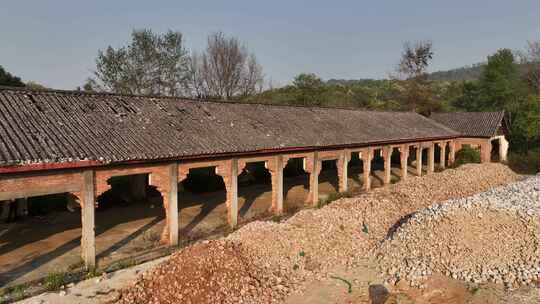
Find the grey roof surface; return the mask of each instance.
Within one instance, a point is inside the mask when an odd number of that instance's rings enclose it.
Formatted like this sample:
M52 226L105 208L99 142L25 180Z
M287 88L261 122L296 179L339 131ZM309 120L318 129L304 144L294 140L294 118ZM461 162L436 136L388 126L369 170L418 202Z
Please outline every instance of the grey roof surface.
M498 128L502 126L504 118L504 111L500 111L498 112L459 112L437 113L432 113L430 118L450 128L459 132L464 136L471 137L491 137L497 135Z
M379 112L348 109L284 106L201 101L166 97L151 97L60 91L40 91L0 88L0 166L25 164L70 162L76 160L94 160L106 163L120 163L138 160L145 161L199 157L242 152L263 152L272 150L303 149L359 145L382 142L393 142L457 137L458 133L421 115L410 112Z

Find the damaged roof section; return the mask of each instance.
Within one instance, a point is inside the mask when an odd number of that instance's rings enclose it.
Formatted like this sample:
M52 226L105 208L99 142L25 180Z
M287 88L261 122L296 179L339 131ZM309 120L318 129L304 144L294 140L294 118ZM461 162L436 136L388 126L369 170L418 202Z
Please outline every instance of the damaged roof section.
M503 134L507 135L507 129L504 117L505 115L503 110L498 112L459 112L437 113L432 113L430 118L450 128L459 132L466 137L480 137L489 138L498 135Z
M267 152L273 150L310 149L447 138L457 137L458 133L434 121L412 112L379 112L331 108L286 106L202 101L165 97L149 97L63 91L40 91L0 88L0 166L43 163L57 163L81 161L97 161L104 164L172 159L241 153Z

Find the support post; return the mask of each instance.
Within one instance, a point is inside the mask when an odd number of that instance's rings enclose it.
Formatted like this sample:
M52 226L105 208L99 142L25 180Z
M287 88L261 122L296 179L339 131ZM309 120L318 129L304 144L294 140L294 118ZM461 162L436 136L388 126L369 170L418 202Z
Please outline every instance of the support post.
M417 176L421 176L422 174L422 146L420 143L416 148L416 166Z
M363 187L365 191L369 191L371 188L371 161L373 156L373 152L369 147L361 152L362 153L363 167L363 177L364 187Z
M178 245L179 239L179 227L178 204L178 164L174 163L169 166L169 190L168 197L167 220L169 228L169 245L174 246Z
M237 226L238 218L237 220L238 214L238 186L237 182L238 174L238 159L234 158L230 160L229 178L227 192L228 221L231 228L235 228Z
M430 143L428 149L428 171L427 169L428 174L433 173L434 171L435 158L434 151L434 143Z
M383 148L384 168L384 177L383 181L385 185L386 185L390 184L391 180L391 157L393 149L391 146L387 146Z
M273 158L268 168L271 174L272 184L272 210L275 214L279 215L283 213L283 197L284 193L283 184L283 174L284 164L282 155L278 155Z
M509 143L506 139L505 136L501 136L499 142L499 152L500 162L505 162L507 161L507 157L509 145Z
M448 162L450 166L454 165L455 161L456 151L456 140L451 140L453 141L449 141L449 157Z
M403 181L407 180L408 174L408 162L409 150L409 146L405 144L399 148L400 156L401 174L401 178Z
M83 172L82 199L81 219L82 223L82 236L81 240L82 258L87 269L93 269L96 265L95 242L95 195L94 170L87 170Z
M485 142L480 145L481 153L481 162L484 163L489 163L491 160L491 155L492 145L490 140L486 138Z
M441 142L439 143L440 151L440 167L441 169L445 169L446 165L446 142Z
M306 202L310 203L314 206L318 204L319 199L318 186L319 181L318 180L319 174L321 169L321 165L318 156L318 152L313 152L312 156L308 158L304 158L304 170L310 174L310 181L309 183L310 187L308 197Z
M340 155L339 159L337 161L337 166L339 185L339 193L343 193L348 191L348 163L350 159L350 151L346 150L343 150Z
M234 229L237 225L238 217L238 186L237 181L239 169L238 166L238 159L233 158L228 161L224 161L223 163L216 167L216 174L222 177L225 185L226 191L226 196L227 218L230 227Z

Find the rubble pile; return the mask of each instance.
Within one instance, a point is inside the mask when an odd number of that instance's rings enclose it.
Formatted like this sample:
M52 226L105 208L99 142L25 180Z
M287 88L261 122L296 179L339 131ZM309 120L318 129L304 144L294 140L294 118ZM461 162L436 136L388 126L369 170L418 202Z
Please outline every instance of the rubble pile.
M303 210L281 223L259 221L248 224L231 234L224 240L196 245L181 250L167 262L136 282L134 286L123 291L120 303L130 303L130 299L144 299L143 303L175 303L181 300L185 303L262 303L280 302L289 293L302 291L305 280L323 278L331 268L341 265L352 267L370 255L393 229L394 225L409 214L439 201L463 197L486 190L492 187L518 180L521 177L502 164L484 164L479 165L468 165L423 177L410 176L408 180L373 190L354 198L343 198L321 208Z
M199 243L180 251L148 273L141 274L137 281L120 293L119 299L115 299L114 303L228 303L252 302L271 303L284 297L288 290L279 277L273 275L271 271L253 263L251 258L242 247L242 245L224 240L216 240Z
M392 277L391 281L404 279L414 286L422 286L422 281L434 271L458 279L478 283L492 282L505 285L510 288L526 285L534 286L540 284L540 174L518 182L502 186L465 198L448 200L417 212L411 216L384 242L379 250L379 264L388 275Z

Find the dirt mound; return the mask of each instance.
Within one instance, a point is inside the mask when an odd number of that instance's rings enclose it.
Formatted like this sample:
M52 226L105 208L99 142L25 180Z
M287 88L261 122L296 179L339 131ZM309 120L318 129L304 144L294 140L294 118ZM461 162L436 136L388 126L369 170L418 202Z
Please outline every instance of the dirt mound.
M278 277L274 276L269 270L254 264L241 245L226 241L211 241L194 245L176 253L168 260L157 267L151 272L140 277L131 287L124 289L116 303L235 303L244 302L251 303L256 300L269 303L271 298L280 299L287 289Z
M450 200L415 213L391 235L387 241L383 243L379 251L379 262L385 272L396 280L404 279L415 285L421 285L423 280L433 272L444 274L453 278L478 283L492 282L514 287L521 285L537 285L540 281L540 175L520 182L503 186L466 198Z
M161 298L163 304L188 298L197 303L230 303L237 302L260 303L279 302L290 292L302 292L307 280L326 278L329 270L340 265L353 267L362 263L393 228L394 224L404 217L435 202L470 195L503 184L515 181L521 178L505 166L498 164L479 165L468 165L423 177L411 177L407 181L380 188L354 198L342 199L320 209L310 209L301 211L283 223L263 222L252 222L228 236L225 243L216 242L226 250L216 249L214 242L204 245L196 245L182 250L171 258L169 262L159 267L148 276L138 281L133 288L123 293L123 303L129 303L131 299L142 299L151 304ZM246 288L250 284L256 289Z

